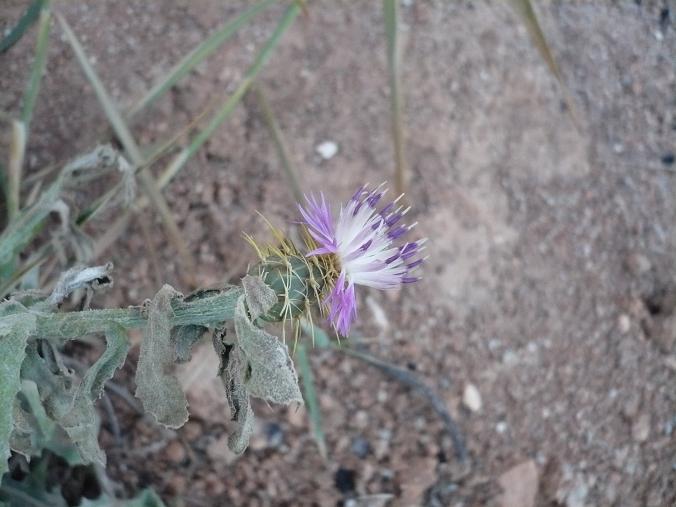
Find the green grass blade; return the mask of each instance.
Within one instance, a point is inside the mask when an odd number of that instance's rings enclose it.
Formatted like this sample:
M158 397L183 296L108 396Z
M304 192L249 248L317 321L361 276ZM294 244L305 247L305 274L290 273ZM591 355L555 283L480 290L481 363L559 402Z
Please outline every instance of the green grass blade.
M544 35L539 22L531 0L509 0L509 3L517 14L524 24L529 34L532 41L551 72L560 84L564 97L563 97L576 128L580 129L579 115L573 98L563 79L563 76Z
M45 1L40 13L38 27L35 56L28 85L24 97L21 119L25 126L27 134L30 130L30 125L35 104L39 91L41 81L45 68L48 45L49 34L51 15L50 17L49 1Z
M405 192L407 186L408 172L405 157L403 119L400 70L400 55L398 35L399 11L399 0L383 0L383 4L387 47L388 75L390 91L390 99L392 130L395 164L395 187L398 194Z
M143 161L140 151L130 131L117 108L108 94L98 76L89 61L82 46L68 23L61 15L57 14L57 18L74 52L77 59L93 89L104 111L107 118L115 132L134 164L141 165Z
M182 78L186 75L197 65L203 61L230 38L233 34L262 10L272 4L276 0L264 0L247 9L235 19L221 27L188 54L162 79L158 82L128 111L127 116L131 117L151 104L165 93Z
M14 27L0 42L0 54L3 53L20 40L32 24L36 22L44 5L47 0L34 0Z
M300 374L303 388L304 397L310 421L313 437L317 444L321 456L327 460L328 453L323 429L321 413L318 401L310 362L305 344L299 342L296 353L296 360Z
M320 348L325 348L331 346L331 341L327 333L323 330L307 320L304 317L301 321L301 325L303 332L311 338L313 346Z
M158 179L156 184L161 188L165 187L222 123L227 119L246 93L263 67L271 57L273 52L282 36L290 26L301 11L304 5L295 3L288 8L271 36L259 53L236 91L225 101L206 127L192 141L187 147L182 150L172 159ZM95 247L95 252L100 252L115 240L124 230L130 216L125 211L111 226L104 236L99 239ZM137 203L137 208L142 209L148 202L141 198ZM168 149L165 145L162 150Z
M297 202L303 202L304 198L296 168L291 160L282 131L276 119L273 111L261 86L258 85L254 87L255 93L262 111L265 122L272 137L274 143L290 188L294 197Z
M195 136L189 145L180 152L170 163L160 178L161 183L169 181L201 147L221 124L229 117L253 83L258 74L271 57L282 36L291 25L302 9L298 3L294 3L289 7L273 33L259 53L254 62L247 72L243 80L235 91L221 106L206 127Z
M10 144L9 159L7 177L6 193L8 218L10 223L18 216L20 207L20 196L21 178L24 160L26 143L26 130L25 125L22 121L13 120L11 123L12 131Z
M142 154L122 116L105 89L97 74L89 62L82 46L63 16L56 15L71 46L82 68L103 108L108 120L134 165L138 167L144 165ZM192 274L195 270L192 256L174 219L168 205L156 183L148 172L142 171L139 175L141 184L150 201L154 205L162 220L169 239L178 252L184 265L184 281L192 286Z

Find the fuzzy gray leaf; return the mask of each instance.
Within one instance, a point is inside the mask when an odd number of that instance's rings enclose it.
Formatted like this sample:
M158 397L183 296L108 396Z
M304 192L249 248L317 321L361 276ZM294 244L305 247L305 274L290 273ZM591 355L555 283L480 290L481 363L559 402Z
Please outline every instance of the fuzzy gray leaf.
M0 303L0 407L3 407L0 411L0 477L7 471L7 460L10 454L9 441L13 426L13 408L15 398L21 387L21 380L20 376L21 366L25 356L27 340L34 331L36 324L36 317L16 302Z
M151 412L158 422L170 428L179 428L188 420L187 400L176 377L169 372L173 366L175 358L174 346L171 339L171 325L170 320L173 313L171 303L173 299L181 295L170 286L164 285L149 304L148 313L148 321L141 347L136 376L136 396L141 400L146 411Z
M226 341L224 333L214 332L214 347L220 359L219 375L223 383L235 428L228 438L228 447L234 452L241 455L247 447L253 431L254 423L254 414L250 402L250 398L245 386L246 363L242 361L241 353L238 347Z
M43 448L47 447L53 436L57 424L47 416L41 401L37 385L32 380L23 380L21 390L15 399L14 408L14 427L10 442L11 449L28 457L39 454Z
M96 462L105 466L105 456L98 443L98 427L97 414L94 403L102 395L105 383L124 362L126 358L129 345L126 332L121 326L111 323L106 334L107 347L101 356L87 372L75 391L71 408L68 412L61 416L58 421L76 446L84 462Z
M21 378L35 382L38 387L41 401L48 416L55 421L68 412L71 406L79 381L72 371L64 366L58 353L49 342L42 340L29 341L26 350L26 355L21 370Z
M192 348L195 343L200 340L207 329L205 327L196 325L187 325L183 326L177 326L171 330L171 337L172 341L175 345L175 360L182 363L190 361L192 352Z
M288 404L294 402L303 403L303 399L299 388L297 375L292 361L289 355L287 346L276 337L259 328L252 322L247 314L244 297L240 297L237 306L234 319L239 348L250 372L246 380L246 388L251 395L279 404Z
M15 419L14 430L12 434L11 447L13 451L23 453L26 457L39 455L45 448L65 459L68 464L72 466L79 465L84 463L78 451L65 431L46 413L37 384L33 381L23 379L21 391L19 392L15 401Z
M23 407L18 395L14 399L13 416L13 427L9 442L10 449L21 454L27 458L39 452L39 447L34 444L38 441L39 432L35 418L30 412Z
M264 315L271 307L277 303L278 299L274 290L264 283L261 277L256 276L246 275L242 280L242 284L245 294L246 301L252 321L256 321L260 315Z

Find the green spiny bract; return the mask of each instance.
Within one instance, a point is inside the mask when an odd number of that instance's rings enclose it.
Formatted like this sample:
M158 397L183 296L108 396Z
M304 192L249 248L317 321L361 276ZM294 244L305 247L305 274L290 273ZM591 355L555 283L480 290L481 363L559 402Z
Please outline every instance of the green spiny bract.
M321 302L321 295L325 286L325 276L320 265L300 255L289 255L280 252L267 256L250 270L250 274L260 276L266 284L276 293L278 300L261 318L270 322L284 322L294 320L309 312L313 306L318 307Z

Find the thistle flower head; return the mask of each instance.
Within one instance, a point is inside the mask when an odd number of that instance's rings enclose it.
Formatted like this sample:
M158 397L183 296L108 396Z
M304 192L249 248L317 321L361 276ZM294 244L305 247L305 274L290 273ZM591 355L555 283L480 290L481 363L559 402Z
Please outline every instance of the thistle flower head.
M398 205L401 196L379 209L379 203L387 191L383 184L371 190L366 186L361 186L348 202L340 207L336 220L323 194L318 198L313 196L307 197L305 206L299 204L299 210L310 237L316 244L306 257L322 259L332 267L333 277L329 277L328 284L331 288L323 300L329 319L339 334L346 336L357 314L355 286L362 285L384 290L396 288L402 284L419 280L411 272L424 261L420 256L425 240L406 242L403 237L417 224L407 225L402 223L402 219L409 209Z

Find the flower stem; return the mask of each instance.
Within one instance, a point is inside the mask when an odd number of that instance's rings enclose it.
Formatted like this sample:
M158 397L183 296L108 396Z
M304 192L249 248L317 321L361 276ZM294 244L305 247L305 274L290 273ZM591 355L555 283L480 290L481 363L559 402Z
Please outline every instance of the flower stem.
M127 329L144 327L147 322L147 317L142 306L136 306L124 309L83 310L85 311L38 315L35 335L44 338L49 338L59 341L66 341L76 337L88 334L105 332L108 325L113 322ZM171 326L188 325L196 325L208 327L219 325L225 321L233 319L237 300L242 293L242 289L234 287L215 294L188 301L177 299L172 303L173 313L171 320Z

